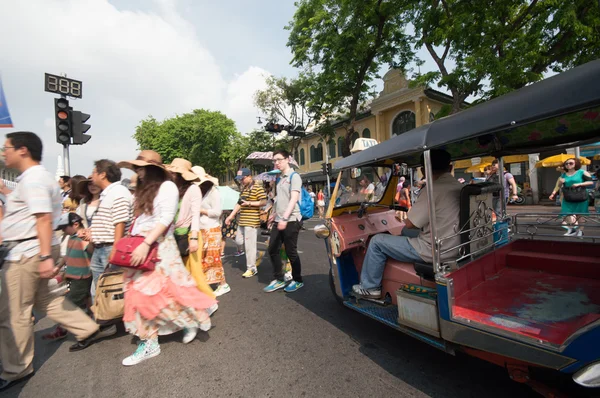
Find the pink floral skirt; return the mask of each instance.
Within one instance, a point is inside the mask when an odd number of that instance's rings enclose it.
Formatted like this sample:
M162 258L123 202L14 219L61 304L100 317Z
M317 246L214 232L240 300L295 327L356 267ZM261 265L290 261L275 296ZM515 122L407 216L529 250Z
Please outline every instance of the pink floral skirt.
M195 281L185 267L179 253L177 245L172 234L168 234L159 244L158 253L161 260L154 271L148 272L129 270L125 271L125 304L123 320L125 324L127 331L143 339L174 333L184 328L198 327L207 331L210 327L210 319L206 310L218 301L197 290Z

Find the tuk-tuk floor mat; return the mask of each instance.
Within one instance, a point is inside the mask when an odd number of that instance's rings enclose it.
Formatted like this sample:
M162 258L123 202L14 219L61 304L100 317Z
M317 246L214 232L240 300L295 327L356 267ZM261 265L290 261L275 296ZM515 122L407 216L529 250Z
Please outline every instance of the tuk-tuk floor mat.
M455 320L469 321L474 328L479 324L495 329L499 329L560 346L575 332L586 325L600 319L600 280L552 274L536 271L510 268L510 264L457 298L452 306L452 315ZM566 262L565 267L570 266Z
M353 298L352 300L343 302L345 305L366 315L395 328L399 326L398 320L399 314L398 309L396 305L389 305L383 306L363 300L359 300L357 304Z

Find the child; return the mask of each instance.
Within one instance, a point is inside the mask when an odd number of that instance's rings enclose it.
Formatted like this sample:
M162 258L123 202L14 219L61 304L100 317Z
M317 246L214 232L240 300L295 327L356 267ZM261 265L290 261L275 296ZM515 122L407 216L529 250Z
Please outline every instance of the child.
M63 230L65 234L69 236L66 254L63 260L65 267L65 277L69 284L69 290L66 296L73 303L85 311L88 307L91 296L92 276L90 265L91 254L88 249L88 242L84 241L78 236L78 232L84 229L81 217L75 213L66 213L61 216L58 227ZM54 331L41 337L45 340L58 340L66 337L67 331L59 326L57 326Z

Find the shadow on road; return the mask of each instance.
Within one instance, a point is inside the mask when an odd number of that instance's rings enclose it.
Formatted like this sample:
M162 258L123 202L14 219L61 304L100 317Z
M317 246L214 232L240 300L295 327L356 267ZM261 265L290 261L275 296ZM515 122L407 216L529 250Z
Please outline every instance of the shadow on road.
M305 288L287 296L343 332L360 345L359 351L366 357L394 376L432 397L462 396L515 397L538 396L525 386L510 382L504 370L488 363L466 356L452 356L367 317L340 305L334 298L329 288L329 277L325 274L304 275Z

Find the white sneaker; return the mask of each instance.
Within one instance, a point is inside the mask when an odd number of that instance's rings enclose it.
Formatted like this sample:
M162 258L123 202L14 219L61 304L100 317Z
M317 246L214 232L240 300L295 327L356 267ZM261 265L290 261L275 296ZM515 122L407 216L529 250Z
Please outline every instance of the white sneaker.
M212 325L211 326L211 321L209 317L208 319L203 322L199 324L199 329L205 332L210 330Z
M161 352L160 347L157 340L141 340L138 344L136 351L131 355L122 361L122 365L127 366L132 366L137 364L145 360L158 356Z
M581 238L583 237L583 231L579 230L572 236L575 236Z
M212 316L218 309L219 308L218 303L216 303L207 309L207 312L209 316Z
M230 286L227 284L223 284L225 285L219 285L217 289L214 292L215 296L220 296L230 292L231 290Z
M573 236L575 234L575 230L572 228L568 228L566 233L562 235L565 236Z
M191 328L186 328L184 329L184 333L182 341L185 345L193 341L197 335L198 329L197 327L193 327Z
M359 284L356 285L353 285L352 290L352 294L357 297L376 299L380 299L381 297L381 288L365 289Z

